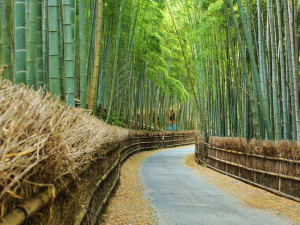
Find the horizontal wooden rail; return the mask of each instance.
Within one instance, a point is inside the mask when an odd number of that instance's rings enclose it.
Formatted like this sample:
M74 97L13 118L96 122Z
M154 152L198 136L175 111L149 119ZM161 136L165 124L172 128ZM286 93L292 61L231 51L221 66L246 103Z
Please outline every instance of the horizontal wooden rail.
M26 219L30 216L37 212L42 208L47 205L55 198L57 194L56 189L55 187L52 187L47 189L47 190L37 194L34 196L25 201L24 203L17 206L16 207L13 211L5 216L0 223L2 225L19 225L23 224Z
M291 176L283 175L284 174L270 172L256 169L244 166L240 164L234 163L224 160L220 159L210 156L207 157L217 161L230 165L241 168L251 171L257 172L258 173L265 174L269 175L283 178L291 180L298 181L300 182L300 178Z
M299 174L294 171L289 169L293 168L300 168L300 161L296 160L272 157L254 154L245 153L243 152L225 149L214 147L204 142L198 141L195 153L195 158L198 163L202 163L213 169L259 187L284 197L300 202L299 193L300 177L293 174ZM229 154L218 154L218 152L223 152ZM200 146L205 146L208 148L203 148ZM271 169L265 169L266 166ZM289 170L291 174L287 174ZM265 176L268 176L266 180ZM295 188L290 189L291 187Z
M295 197L284 193L279 191L265 186L251 181L238 176L234 175L230 173L228 173L213 166L209 164L208 164L202 160L195 158L195 160L197 163L201 163L210 168L223 174L230 176L234 178L242 181L246 183L248 183L254 186L256 186L260 188L268 191L280 196L290 199L295 201L300 202L300 198Z

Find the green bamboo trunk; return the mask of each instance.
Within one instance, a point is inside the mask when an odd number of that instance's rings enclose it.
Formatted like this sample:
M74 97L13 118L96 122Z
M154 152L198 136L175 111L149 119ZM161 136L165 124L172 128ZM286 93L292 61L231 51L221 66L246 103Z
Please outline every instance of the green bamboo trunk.
M65 98L68 105L72 107L75 107L75 90L74 69L74 40L72 36L71 11L71 0L63 0L62 4L63 10L63 15L64 47L64 70L65 92Z
M71 10L71 20L72 30L73 48L73 62L74 80L74 93L75 97L77 95L78 97L78 87L77 89L78 81L78 70L76 70L76 63L79 59L80 58L76 51L77 41L77 34L76 11L76 1L78 0L70 0Z
M37 51L36 53L37 41L37 0L30 0L29 5L29 14L28 35L28 42L27 63L27 75L26 73L27 79L27 84L29 88L36 88L36 57Z
M291 41L291 37L289 21L288 12L288 7L287 0L283 0L284 11L284 22L286 42L287 72L287 76L286 76L290 82L289 89L290 87L290 94L291 116L291 132L292 140L297 140L297 117L296 108L299 106L294 104L297 102L295 101L294 82L293 62L292 53L291 49L292 49Z
M42 19L42 0L37 0L37 44L36 49L37 53L36 58L36 87L37 89L41 89L44 88L45 83L44 76L44 71L43 64L44 66L43 59L43 42Z
M261 139L261 133L260 131L261 129L259 121L258 107L257 100L255 92L253 92L253 88L251 84L250 78L248 72L246 58L246 53L245 53L240 33L237 21L232 2L232 0L229 0L229 2L232 18L234 25L238 42L239 48L240 53L242 58L242 70L244 81L245 81L250 100L251 108L252 119L254 126L255 131L255 135L257 139ZM248 118L247 113L247 101L245 97L244 113L245 112L244 118ZM248 133L247 125L246 127L247 122L245 122L245 127L244 136L246 137L250 136L246 133Z
M80 104L81 108L86 109L87 107L87 101L86 103L87 97L87 60L86 39L86 20L85 16L86 8L85 1L79 1L79 26L80 46Z
M1 27L0 30L0 55L2 58L3 44L2 33L2 29ZM3 0L0 0L0 24L2 28L2 13L3 4ZM0 63L2 63L1 60Z
M277 70L278 66L276 56L276 52L274 28L274 24L273 5L272 1L268 0L268 14L269 20L268 18L270 30L271 44L272 67L272 82L273 100L273 104L275 131L275 140L280 140L281 138L281 119L280 104L278 96L279 95L278 82L278 72Z
M112 113L112 109L115 98L115 94L117 82L118 68L119 50L120 41L121 29L122 21L123 9L125 0L122 0L121 2L119 18L118 23L118 27L116 39L115 48L114 62L113 73L113 77L110 94L110 98L107 117L106 123L107 122L111 119L110 118ZM142 119L142 115L140 115L141 117ZM143 113L141 112L140 112L141 114Z
M12 81L13 80L12 65L11 56L12 58L11 49L11 42L10 44L11 39L11 35L10 30L11 32L10 21L11 10L10 7L10 0L3 0L2 11L2 27L1 25L2 31L2 39L3 43L2 54L1 64L6 65L7 67L5 71L3 72L2 76Z
M257 0L257 9L258 31L258 46L259 48L258 52L259 62L259 68L261 84L263 94L267 100L268 97L267 94L267 77L266 73L265 56L264 34L263 27L262 15L261 4L261 0Z
M15 14L14 12L15 26L15 35L14 39L15 51L15 75L14 82L18 84L22 84L21 83L25 84L27 83L26 74L26 28L25 7L25 0L15 0L14 2L14 6Z
M270 124L267 105L266 104L265 99L263 95L258 72L257 65L255 58L255 56L252 41L252 36L248 29L244 12L242 6L241 1L237 0L239 11L240 16L242 23L244 33L246 40L249 55L255 84L257 90L257 94L259 101L263 120L266 130L268 139L272 140L275 138L274 137ZM233 0L229 0L230 2Z
M101 56L102 38L102 34L103 14L103 2L104 1L100 0L98 1L97 10L97 18L96 31L97 29L95 40L95 41L94 64L92 73L92 77L89 94L88 99L88 108L93 110L95 113L96 105L98 81L98 80L100 68ZM109 117L108 115L107 118Z
M65 101L66 99L65 81L64 72L64 44L63 17L63 12L62 1L58 0L57 15L58 33L58 58L59 68L59 72L61 87L60 86L61 90L62 96L61 94L61 99Z
M63 95L61 88L61 75L59 72L59 50L58 45L59 41L58 34L58 0L48 0L48 4L47 6L49 19L48 20L48 30L49 50L48 54L49 60L49 88L52 95L58 97L62 97Z
M42 15L43 13L42 22L42 43L43 67L43 78L45 85L45 89L48 90L49 90L49 68L48 70L49 62L49 57L48 50L49 52L48 37L49 37L48 30L48 10L47 5L48 7L48 1L46 0L42 0Z
M300 59L296 58L297 53L295 52L296 48L295 39L294 31L294 27L293 23L295 18L293 18L292 7L291 2L287 0L288 20L289 20L290 40L291 48L290 48L292 59L292 71L293 71L292 75L293 84L292 89L294 93L295 108L296 126L296 135L295 140L300 140L300 127L299 108L299 82L298 84L299 77L297 65L299 64L295 62L299 60Z
M285 62L284 52L283 41L282 20L281 5L280 0L276 0L277 10L277 16L279 43L278 42L279 48L280 68L280 73L281 83L280 81L281 87L282 104L283 132L283 138L286 140L290 139L290 133L288 114L287 92L286 83Z

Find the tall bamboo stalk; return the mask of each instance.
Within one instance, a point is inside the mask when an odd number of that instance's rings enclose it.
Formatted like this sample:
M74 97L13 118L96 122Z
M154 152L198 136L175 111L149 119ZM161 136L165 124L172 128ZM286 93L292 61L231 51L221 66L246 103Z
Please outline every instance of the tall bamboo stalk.
M7 65L7 66L6 70L2 73L2 76L8 79L13 80L11 55L11 40L10 17L11 13L10 4L11 0L3 0L2 11L2 27L1 25L2 31L2 40L3 44L2 53L2 57L1 62L3 65Z
M68 105L72 107L75 107L75 90L74 69L74 42L72 34L71 13L71 0L63 0L62 4L63 10L63 18L64 40L64 69L65 91L65 98Z
M15 46L15 77L14 79L15 83L19 84L21 83L26 84L26 29L25 8L25 0L15 0L14 2L14 6L15 14L14 12L15 30L14 44Z
M59 74L61 89L61 98L62 100L66 100L65 96L66 96L65 82L64 71L64 40L63 15L62 1L59 0L58 2L57 13L57 21L58 29L57 27L58 33L58 58L59 70Z
M78 42L77 41L77 35L78 35L77 31L78 31L77 27L78 23L76 19L77 13L76 15L77 9L77 0L72 0L70 1L71 7L71 17L72 33L72 37L73 43L72 41L73 47L73 69L72 69L74 72L73 77L74 75L74 99L76 96L80 96L79 95L78 89L79 90L78 85L79 71L75 69L78 68L77 62L79 61L80 57L80 56L77 51L77 43L80 43Z
M86 17L85 19L86 6L85 1L79 1L79 25L80 45L80 104L81 108L86 109L87 107L87 101L86 103L87 95L87 64L86 59L87 61L86 41Z
M267 136L268 139L273 140L274 138L272 130L270 124L268 112L264 96L263 97L262 89L260 83L258 71L254 53L253 46L252 36L249 32L246 21L244 12L242 7L241 0L237 0L239 11L240 16L242 21L243 30L246 40L249 55L253 74L254 79L258 97L263 120L266 128ZM233 0L228 0L231 1Z
M47 90L49 90L49 72L48 68L49 64L49 57L48 53L49 49L48 42L48 10L47 5L48 7L48 1L46 0L42 0L42 15L43 13L42 20L42 48L43 54L42 52L43 60L43 78L46 91Z
M273 108L274 112L275 136L275 140L280 140L281 138L281 116L279 99L278 80L278 74L277 70L278 66L276 56L276 52L275 47L276 49L275 43L274 24L275 22L273 12L273 4L272 0L268 0L268 18L270 30L271 42L271 46L272 66L272 80L273 100Z
M48 19L48 31L49 49L48 53L49 61L49 86L52 96L56 96L63 97L63 94L61 88L62 84L61 83L61 76L59 66L59 49L58 26L58 0L48 0L48 6L47 4L48 13L48 17L52 19Z
M0 30L0 55L2 58L3 45L2 32L2 28ZM3 0L0 0L0 22L1 28L2 26L2 12L3 4Z
M258 44L259 50L258 54L259 60L259 69L261 84L263 94L265 98L266 100L268 96L267 89L267 78L265 60L265 54L264 35L263 26L262 15L261 4L261 0L257 0L257 9L258 33Z
M97 6L97 15L96 32L95 43L94 60L94 64L92 74L92 78L90 87L90 91L88 97L88 108L93 110L94 112L96 108L96 99L98 83L99 72L100 70L101 50L102 35L103 15L103 0L99 0Z
M43 33L42 22L43 24L42 17L42 0L37 0L37 40L36 53L37 51L36 60L36 88L39 89L43 88L45 84L44 76L43 59Z
M121 31L122 19L123 13L123 9L125 0L122 0L121 2L119 15L118 24L118 28L116 38L115 48L114 59L113 76L112 80L112 84L110 93L110 97L107 116L106 122L108 122L110 119L112 111L113 103L114 101L117 82L118 64L119 52L119 48ZM142 119L142 114L141 117ZM141 111L140 113L142 113Z
M29 14L28 35L28 42L27 63L27 75L26 73L27 81L27 85L31 88L36 88L36 67L35 62L36 64L36 59L37 33L37 0L30 0L29 5Z
M291 131L292 136L292 140L297 140L297 115L295 101L294 81L294 76L292 52L291 49L292 49L291 40L290 23L289 25L288 7L287 0L284 0L283 3L284 20L285 34L286 40L287 70L287 77L289 80L290 86L289 84L290 92L290 99L292 116L291 117L292 122L291 123L292 133Z
M286 87L286 80L285 65L283 41L282 20L282 16L281 9L282 9L281 5L280 0L276 0L277 10L277 17L279 42L278 43L279 52L280 68L281 87L282 107L283 128L283 138L287 140L290 139L290 133L288 123L289 125L288 116L287 92Z
M291 52L292 60L292 67L293 75L292 79L293 81L293 85L292 89L294 93L295 101L295 108L296 124L296 128L297 132L296 136L296 140L300 140L300 127L299 108L299 95L298 78L299 74L298 73L298 68L295 66L297 65L296 61L300 60L297 58L296 59L295 46L295 39L293 22L293 15L291 9L290 1L288 0L287 1L288 19L289 23L290 35Z
M245 53L240 33L236 17L233 6L232 0L227 1L229 2L232 18L236 33L236 34L238 41L239 49L242 59L242 71L244 79L245 80L250 100L251 107L250 109L252 114L252 118L255 130L255 135L257 139L261 138L259 119L258 109L257 100L256 94L253 92L252 87L253 89L252 84L249 77L248 72L246 60L246 53ZM244 117L247 118L246 114ZM247 135L245 134L245 136L249 136ZM244 132L247 133L247 132L248 131Z

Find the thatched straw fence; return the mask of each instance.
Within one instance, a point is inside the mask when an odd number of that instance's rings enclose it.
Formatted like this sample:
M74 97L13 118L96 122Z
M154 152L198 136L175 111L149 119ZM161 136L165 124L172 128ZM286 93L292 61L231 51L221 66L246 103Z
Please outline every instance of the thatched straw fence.
M300 202L300 146L298 142L281 141L277 142L265 141L261 143L256 140L253 140L247 143L246 139L226 137L228 138L211 137L209 143L205 143L199 136L196 141L196 152L195 159L200 164L205 164L209 167L223 173L277 194L294 200Z
M42 97L42 93L35 92L15 86L8 82L0 80L0 214L0 224L98 224L102 210L118 182L121 163L130 155L138 151L155 149L194 143L195 132L139 132L108 125L95 118L85 111L66 107L62 102L50 100L49 96Z

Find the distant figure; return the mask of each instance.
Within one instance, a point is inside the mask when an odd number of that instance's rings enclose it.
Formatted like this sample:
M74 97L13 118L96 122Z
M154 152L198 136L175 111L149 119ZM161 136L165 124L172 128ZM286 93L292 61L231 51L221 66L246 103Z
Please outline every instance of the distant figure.
M178 131L178 127L174 124L171 124L167 129L167 131Z

